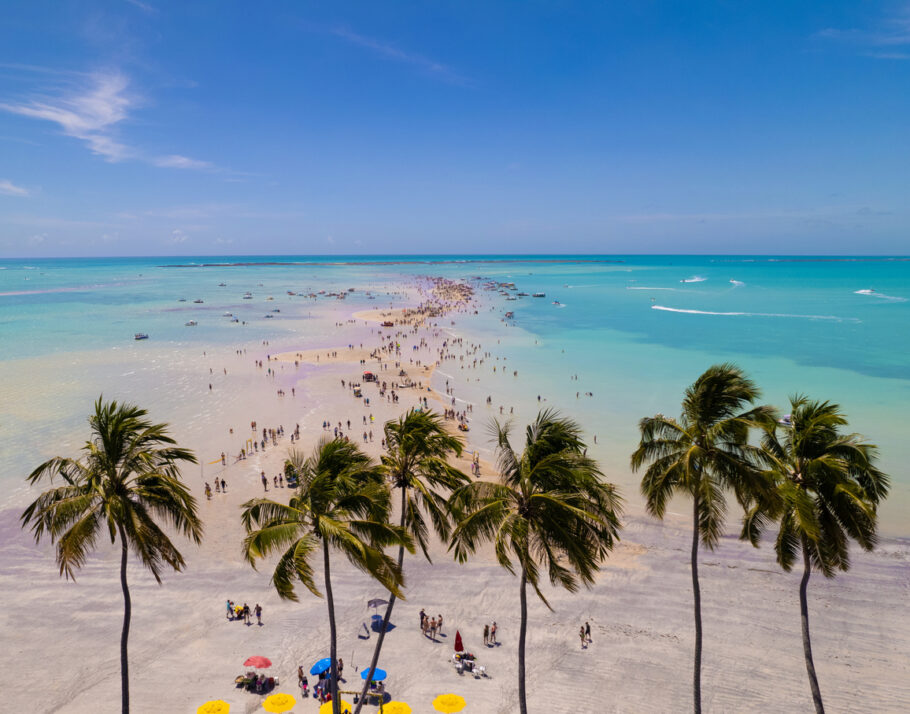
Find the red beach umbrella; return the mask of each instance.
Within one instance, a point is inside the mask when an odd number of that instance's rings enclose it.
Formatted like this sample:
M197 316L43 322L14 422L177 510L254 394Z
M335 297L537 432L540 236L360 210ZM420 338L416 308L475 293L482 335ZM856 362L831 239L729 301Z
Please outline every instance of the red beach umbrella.
M244 666L247 666L257 668L267 668L272 665L271 661L267 658L262 656L253 656L244 661Z
M462 639L459 631L456 631L454 647L455 652L460 652L464 651Z

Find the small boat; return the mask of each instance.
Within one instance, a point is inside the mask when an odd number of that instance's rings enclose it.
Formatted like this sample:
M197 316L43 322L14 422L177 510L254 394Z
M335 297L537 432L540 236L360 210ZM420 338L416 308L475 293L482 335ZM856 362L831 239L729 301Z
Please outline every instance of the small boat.
M232 323L236 323L239 322L239 318L235 317L234 316L231 320Z
M230 312L225 312L224 314L223 312L223 316L227 317L231 317L234 315Z
M509 318L509 319L514 317L514 313L515 312L509 311L505 313L505 318Z
M185 302L188 301L184 298L181 298L177 301L180 302Z
M280 313L280 309L276 308L271 311L274 313Z
M222 282L217 285L220 287L225 287L226 285L226 283Z
M551 302L554 305L558 305L562 304L557 300L555 300Z
M196 304L202 304L205 302L201 299L197 299L193 301Z
M149 339L149 335L146 333L135 333L134 338L136 340L142 340Z
M541 292L537 293L533 293L532 297L537 298L545 298L546 296L546 294Z
M253 298L252 293L248 292L246 292L242 297L242 299L251 299Z
M187 322L186 321L185 326L197 326L197 321L193 320L191 320Z
M525 297L529 296L529 294L525 292L519 292L517 293L518 297Z
M266 319L270 319L274 317L272 314L267 314L264 316Z
M268 296L267 299L267 301L272 301L275 299L271 296Z
M296 294L296 292L292 291L287 291L287 295L291 296L295 296Z

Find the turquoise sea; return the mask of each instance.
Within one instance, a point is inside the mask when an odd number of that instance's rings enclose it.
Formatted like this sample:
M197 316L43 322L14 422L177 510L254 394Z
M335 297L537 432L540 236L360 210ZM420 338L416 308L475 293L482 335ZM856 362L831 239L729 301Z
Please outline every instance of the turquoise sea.
M628 472L628 456L636 443L636 419L658 411L676 415L682 391L711 362L735 360L763 386L765 402L785 407L787 395L800 392L842 404L854 428L880 446L882 466L891 474L895 488L881 515L885 535L910 536L910 446L906 418L910 395L910 260L902 258L722 256L356 256L333 257L225 256L214 257L0 260L0 484L9 501L19 498L22 478L35 463L84 437L84 418L95 395L111 391L155 408L155 415L168 419L169 408L187 415L199 408L186 398L179 376L166 377L188 352L240 344L252 349L268 340L270 350L334 345L331 318L315 303L286 293L356 290L334 307L349 311L393 305L402 298L385 293L396 283L422 275L476 279L482 305L477 316L455 316L449 328L467 341L481 342L499 368L475 382L445 363L434 377L441 392L447 378L459 399L474 403L476 421L487 396L525 420L541 406L555 406L577 417L597 440L595 452L635 508L638 480ZM518 291L547 296L510 299L480 287L486 281L514 282ZM149 341L134 342L135 332L149 333ZM229 311L248 324L232 323L224 314ZM504 311L514 311L514 319L503 322ZM282 310L265 319L274 305Z

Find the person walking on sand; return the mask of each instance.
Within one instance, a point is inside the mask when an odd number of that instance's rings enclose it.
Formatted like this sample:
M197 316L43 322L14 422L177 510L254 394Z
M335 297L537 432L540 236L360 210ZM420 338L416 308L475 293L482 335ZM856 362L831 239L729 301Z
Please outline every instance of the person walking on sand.
M437 620L437 629L440 635L442 635L442 630L443 618L441 614L439 614Z
M426 615L424 609L421 609L420 614L419 612L420 618L420 625L421 631L425 631L425 627Z
M268 490L268 481L264 472L265 471L261 472L261 481L265 492L269 491Z
M258 602L255 607L255 614L257 618L257 623L260 627L262 624L261 616L262 614L262 608L261 606Z
M494 621L491 626L490 631L490 643L495 644L497 643L496 637L497 629L497 623Z
M246 603L244 603L242 613L245 624L250 625L251 611L249 605Z
M337 665L337 670L338 678L340 682L344 682L343 673L343 669L344 665L343 663L343 659L339 658Z
M588 642L592 642L591 633L591 628L590 624L586 620L585 625L585 635L586 639Z
M489 625L485 624L483 631L483 643L486 647L488 645L489 641L490 630Z
M232 621L234 618L234 607L233 602L228 599L226 602L226 612L227 620Z
M581 641L581 648L586 650L587 646L587 641L585 633L585 627L581 625L579 634Z

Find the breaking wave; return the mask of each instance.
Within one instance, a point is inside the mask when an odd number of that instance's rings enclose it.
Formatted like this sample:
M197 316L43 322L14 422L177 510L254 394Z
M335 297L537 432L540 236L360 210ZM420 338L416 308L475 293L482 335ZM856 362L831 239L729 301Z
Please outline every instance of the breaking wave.
M835 316L775 313L733 312L704 311L700 310L675 308L658 305L652 305L650 309L669 312L691 314L719 316L771 317L837 321L838 322L861 322L856 318L847 318Z

